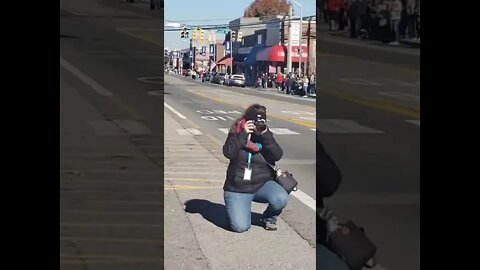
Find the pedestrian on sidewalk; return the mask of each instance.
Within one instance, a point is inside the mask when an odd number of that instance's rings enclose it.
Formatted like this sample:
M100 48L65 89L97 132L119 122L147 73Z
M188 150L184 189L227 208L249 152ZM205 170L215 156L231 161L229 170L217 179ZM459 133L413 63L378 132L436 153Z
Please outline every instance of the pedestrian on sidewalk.
M327 2L329 14L330 24L329 30L332 31L337 31L338 29L338 24L340 8L340 1L342 0L328 0L328 2Z
M230 130L223 148L223 155L230 160L227 171L224 187L224 199L230 226L234 232L246 232L251 226L251 207L252 201L269 204L261 217L266 230L277 230L276 223L279 216L288 203L289 196L285 189L275 181L276 173L266 162L274 166L277 161L281 159L283 151L274 138L272 133L266 125L266 108L258 104L253 104L247 108L243 116L236 121Z
M412 39L416 37L416 30L414 26L415 26L415 0L407 0L406 7L406 17L407 15L406 22L406 36L410 39Z
M309 84L309 93L312 94L310 95L315 94L313 90L315 87L315 73L313 73L310 75Z
M414 11L415 25L416 33L416 37L419 41L421 35L420 18L420 0L416 0L415 3Z
M279 91L283 91L284 90L283 87L284 78L282 73L280 72L278 72L276 79L276 84L277 88Z
M358 32L359 38L366 39L369 37L369 29L368 22L369 12L366 0L359 0L359 5L358 9L359 15L359 21Z
M378 5L377 6L378 25L379 25L378 29L380 38L383 43L387 43L391 41L390 28L390 13L386 4L384 0L380 0Z
M340 0L339 3L339 10L338 23L339 27L338 30L340 31L344 31L345 27L348 23L348 19L346 15L346 5L345 0Z
M402 4L400 0L392 0L389 5L389 9L391 16L391 30L393 35L393 39L395 39L389 44L392 45L399 45L400 37L399 24L401 19L402 9L403 9Z
M264 72L262 75L262 88L267 88L267 76Z
M292 80L291 73L287 75L285 82L285 88L286 94L291 94L291 90Z
M360 22L359 4L359 0L352 0L349 5L347 11L347 15L349 22L350 37L353 38L357 38L358 32L359 32Z
M303 85L303 89L305 92L304 96L302 97L308 97L309 94L310 96L309 89L309 81L308 76L304 75L302 79L301 78L301 82Z

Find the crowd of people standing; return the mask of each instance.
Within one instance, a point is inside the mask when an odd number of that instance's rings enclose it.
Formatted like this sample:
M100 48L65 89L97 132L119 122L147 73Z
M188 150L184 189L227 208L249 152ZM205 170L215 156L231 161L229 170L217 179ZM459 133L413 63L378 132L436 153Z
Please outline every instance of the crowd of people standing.
M308 76L303 74L292 73L288 74L282 74L280 71L276 74L268 74L264 73L258 76L255 88L261 87L262 88L276 88L277 90L286 94L297 95L302 95L303 97L314 96L316 95L316 91L315 74L313 73Z
M372 39L379 40L393 44L398 44L400 40L409 39L420 39L420 0L317 0L320 11L320 15L325 22L329 24L330 31L344 31L347 27L350 33L350 37L355 38Z

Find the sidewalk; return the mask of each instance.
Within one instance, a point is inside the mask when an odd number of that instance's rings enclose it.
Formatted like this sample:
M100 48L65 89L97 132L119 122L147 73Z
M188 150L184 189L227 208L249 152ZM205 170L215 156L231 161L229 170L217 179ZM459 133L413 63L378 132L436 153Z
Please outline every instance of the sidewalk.
M129 134L121 129L112 121L107 120L88 102L78 94L78 90L61 77L60 82L60 211L60 262L62 270L91 269L163 269L163 195L162 170L150 160L146 158L143 152L129 141ZM186 242L190 247L193 234L185 229L184 238L191 237ZM185 262L199 264L197 260L185 256ZM183 223L180 216L177 227L181 228Z
M268 87L266 88L262 88L258 87L256 88L252 86L245 86L247 87L241 89L237 87L233 86L231 87L224 85L216 84L208 82L200 82L202 81L198 79L192 80L193 82L198 83L204 85L228 89L232 89L247 90L253 92L260 92L271 95L283 96L284 97L300 100L309 100L313 102L315 102L316 98L316 95L311 95L307 97L303 97L298 95L287 95L284 91L280 91L276 88L272 88ZM176 75L171 75L169 76L174 76L182 78L184 77L182 75L174 74ZM185 78L189 78L191 77L187 77Z
M210 269L214 270L235 269L264 269L268 270L291 269L315 269L315 250L286 223L280 218L278 225L279 229L275 232L266 231L260 226L259 217L267 205L254 203L252 207L252 228L247 232L240 234L229 231L223 199L223 192L222 188L228 161L223 157L221 147L202 135L188 136L178 136L177 129L189 128L181 125L170 116L170 111L165 111L164 115L165 135L165 236L165 269ZM184 232L177 228L180 222L174 218L169 218L170 214L175 212L179 204L185 205L186 215L203 255L209 267L201 266L186 268L179 268L177 264L181 256L175 255L183 249L173 244Z

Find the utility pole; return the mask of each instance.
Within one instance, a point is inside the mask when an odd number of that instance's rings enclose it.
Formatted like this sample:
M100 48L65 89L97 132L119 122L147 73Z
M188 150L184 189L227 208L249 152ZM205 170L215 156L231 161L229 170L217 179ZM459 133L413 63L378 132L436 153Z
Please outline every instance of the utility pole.
M193 43L193 39L190 39L190 53L189 51L191 63L190 68L191 69L193 70L194 53L193 50L194 50Z
M310 55L310 43L311 27L311 22L312 18L310 18L308 22L307 35L307 53L309 57ZM306 65L306 70L305 75L309 69L309 62L311 62L307 60Z
M233 47L232 32L234 30L230 30L230 52L231 64L230 75L233 74Z
M292 4L289 4L289 14L288 33L288 37L287 56L287 72L289 75L292 71L292 19L293 9Z

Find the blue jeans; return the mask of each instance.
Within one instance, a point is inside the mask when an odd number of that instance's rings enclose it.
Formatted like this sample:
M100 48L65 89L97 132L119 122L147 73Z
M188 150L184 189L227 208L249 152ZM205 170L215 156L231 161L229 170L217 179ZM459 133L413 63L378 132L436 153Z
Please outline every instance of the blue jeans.
M350 269L337 255L333 253L325 247L324 246L317 243L316 250L316 269L329 270L350 270Z
M286 206L288 202L289 195L284 188L274 181L268 181L254 194L232 192L226 191L224 193L224 199L230 226L234 232L246 232L251 226L251 207L252 201L263 203L270 203L263 214L263 220L274 223L276 222L278 217Z

